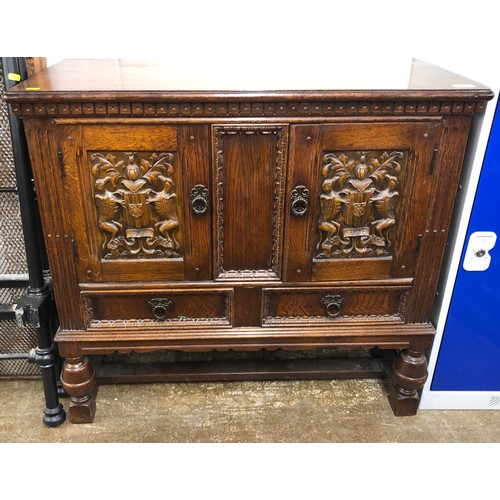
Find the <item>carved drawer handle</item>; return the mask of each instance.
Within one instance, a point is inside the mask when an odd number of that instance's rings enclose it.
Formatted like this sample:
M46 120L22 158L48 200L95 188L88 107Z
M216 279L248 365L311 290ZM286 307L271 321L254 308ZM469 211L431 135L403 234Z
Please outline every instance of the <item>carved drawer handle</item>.
M192 188L190 192L190 196L192 211L197 215L202 215L206 213L208 209L208 195L209 193L208 188L200 184L198 184Z
M304 185L300 185L295 187L291 194L291 211L293 215L298 216L303 216L307 213L309 206L309 191Z
M174 304L172 300L165 298L154 298L147 302L152 311L154 318L161 321L165 320L167 315L168 311L171 310Z
M341 295L327 295L321 299L321 305L324 307L326 316L329 318L334 318L340 316L340 309L344 299Z

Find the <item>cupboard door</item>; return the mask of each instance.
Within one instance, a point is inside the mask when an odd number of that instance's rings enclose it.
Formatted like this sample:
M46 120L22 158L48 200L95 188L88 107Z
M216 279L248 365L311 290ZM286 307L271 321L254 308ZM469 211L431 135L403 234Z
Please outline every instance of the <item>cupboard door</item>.
M209 130L203 126L178 126L127 124L63 125L59 130L60 160L62 164L66 200L73 226L75 259L78 263L80 281L108 281L210 279L211 273L209 189L210 185L208 158Z
M356 122L322 125L298 125L291 128L290 168L287 193L286 281L303 281L348 280L413 277L419 237L424 232L431 203L433 163L436 159L439 137L437 121L413 122L389 122L367 123Z

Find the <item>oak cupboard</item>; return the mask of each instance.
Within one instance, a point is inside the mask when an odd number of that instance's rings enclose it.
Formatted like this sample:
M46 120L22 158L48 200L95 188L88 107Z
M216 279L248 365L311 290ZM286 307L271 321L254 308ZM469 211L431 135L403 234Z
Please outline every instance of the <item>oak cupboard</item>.
M56 340L64 360L61 383L71 397L70 416L72 423L91 422L95 415L96 375L87 355L152 351L166 349L186 351L284 349L328 347L397 349L399 353L391 369L391 404L396 415L413 415L418 409L418 391L427 377L425 354L432 344L434 329L429 321L471 126L493 94L484 86L419 61L413 61L406 85L388 82L371 86L369 77L338 87L335 73L311 74L310 82L294 82L292 73L287 73L277 88L271 78L250 85L232 80L228 86L210 74L181 86L170 68L139 61L66 61L52 66L13 88L6 97L17 115L23 116L38 195L60 321Z

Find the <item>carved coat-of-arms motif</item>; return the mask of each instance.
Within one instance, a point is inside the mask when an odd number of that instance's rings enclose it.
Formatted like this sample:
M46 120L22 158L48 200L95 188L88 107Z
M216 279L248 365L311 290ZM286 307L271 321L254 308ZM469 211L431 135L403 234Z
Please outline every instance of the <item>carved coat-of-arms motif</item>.
M318 223L319 240L317 244L315 259L339 258L354 258L390 255L393 237L390 230L396 224L396 207L399 196L398 186L401 182L407 154L397 151L346 151L324 153L321 175L322 180L320 198L320 209Z
M91 172L94 182L94 198L98 215L98 224L102 237L102 258L107 259L132 258L152 258L156 257L175 258L180 256L181 246L178 235L179 224L177 212L177 202L175 190L173 162L174 157L173 153L97 152L90 155Z

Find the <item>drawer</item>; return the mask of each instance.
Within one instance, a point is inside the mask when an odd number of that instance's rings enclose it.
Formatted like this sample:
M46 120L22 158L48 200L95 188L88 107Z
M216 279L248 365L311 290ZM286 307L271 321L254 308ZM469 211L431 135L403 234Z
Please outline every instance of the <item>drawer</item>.
M404 319L404 307L410 286L375 286L371 287L349 287L263 288L263 301L262 322L263 326L288 325L301 325L308 326L329 325L339 322L350 322L377 321L395 323L402 323Z
M213 289L176 289L148 291L116 290L94 291L82 291L86 314L87 329L135 328L146 329L182 328L187 327L228 326L232 325L233 288Z

